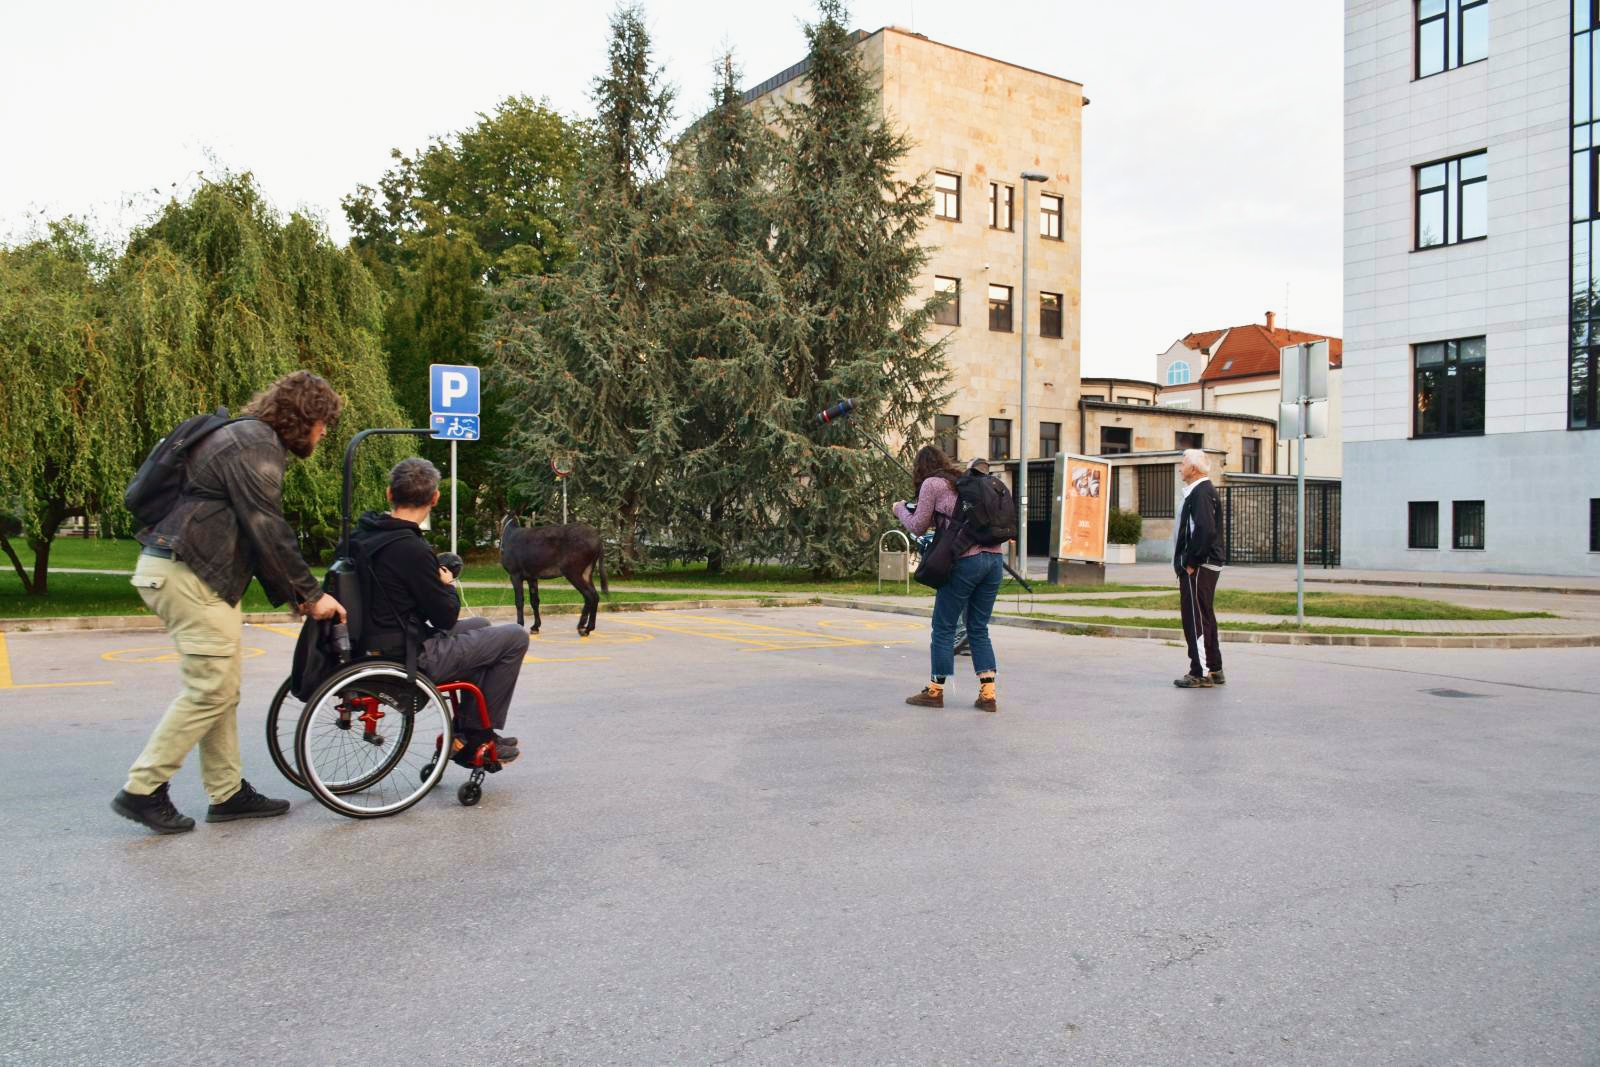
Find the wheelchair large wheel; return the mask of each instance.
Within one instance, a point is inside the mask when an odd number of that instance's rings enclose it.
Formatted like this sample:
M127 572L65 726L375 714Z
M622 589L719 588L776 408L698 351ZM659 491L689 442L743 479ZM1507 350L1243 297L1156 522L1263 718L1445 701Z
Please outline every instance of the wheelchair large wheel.
M295 733L295 755L307 788L328 808L351 818L374 818L395 814L417 803L443 777L446 761L435 757L438 751L448 752L452 735L450 705L425 677L409 678L402 664L376 661L352 664L335 673L312 696L302 712Z
M277 770L293 785L303 790L308 789L294 757L295 734L303 708L303 704L290 693L290 679L285 679L273 697L266 717L266 741L269 754Z

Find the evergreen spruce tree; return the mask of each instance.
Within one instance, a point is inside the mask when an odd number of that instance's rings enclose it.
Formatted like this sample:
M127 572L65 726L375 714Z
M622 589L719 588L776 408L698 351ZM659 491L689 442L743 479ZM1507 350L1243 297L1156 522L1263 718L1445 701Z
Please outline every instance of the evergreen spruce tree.
M638 7L622 7L612 17L607 71L593 85L597 113L584 154L583 174L569 236L578 256L571 269L559 276L517 278L500 287L487 337L495 358L493 384L503 392L509 426L500 454L503 479L519 504L547 510L554 488L546 463L555 454L574 456L577 469L571 480L581 518L615 530L620 541L622 573L629 573L640 559L639 532L659 524L671 507L659 486L680 458L679 427L683 407L671 350L663 341L663 315L678 295L672 290L672 261L685 224L686 209L678 184L661 175L672 99L651 59L649 35Z
M807 314L803 349L785 366L796 431L809 438L793 471L782 472L792 490L787 503L788 537L819 576L844 574L866 565L875 534L889 522L887 502L908 493L904 474L874 454L850 426L818 427L810 416L844 396L858 399L853 422L909 454L930 436L934 415L945 407L949 379L942 344L925 341L936 301L917 299L916 282L927 257L917 238L931 206L927 182L899 175L909 141L884 120L874 88L855 51L840 0L819 0L819 21L806 29L810 48L805 97L778 114L786 155L775 248L791 297Z
M668 343L681 374L680 392L689 399L680 433L680 471L667 485L674 498L673 530L677 539L704 556L711 572L718 573L731 552L761 547L783 498L785 474L801 441L791 431L790 403L784 388L783 365L800 357L802 320L794 313L772 257L770 235L774 223L777 146L774 136L743 104L731 55L722 57L711 111L698 122L677 154L694 201L689 228L673 273L679 301L666 317Z

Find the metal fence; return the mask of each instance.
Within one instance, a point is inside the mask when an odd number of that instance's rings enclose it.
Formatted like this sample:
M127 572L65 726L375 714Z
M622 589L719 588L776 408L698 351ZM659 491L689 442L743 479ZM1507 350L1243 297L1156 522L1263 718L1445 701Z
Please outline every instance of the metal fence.
M1229 564L1279 564L1296 562L1296 485L1291 482L1268 484L1230 484L1221 488L1224 519L1224 546ZM1340 527L1341 483L1335 482L1308 482L1306 486L1306 563L1311 566L1334 567L1340 564Z

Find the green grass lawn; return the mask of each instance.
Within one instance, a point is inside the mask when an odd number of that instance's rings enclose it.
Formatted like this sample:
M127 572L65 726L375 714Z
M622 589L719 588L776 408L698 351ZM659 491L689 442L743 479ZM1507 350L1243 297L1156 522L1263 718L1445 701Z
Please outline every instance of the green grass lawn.
M0 575L0 618L39 618L92 615L147 615L142 600L123 575L52 573L49 582L49 596L41 598L24 595L14 574ZM693 600L704 598L702 593L654 593L614 590L610 598L602 598L602 604ZM471 609L514 604L509 582L503 589L466 589L466 602ZM581 603L580 595L563 583L560 588L550 587L541 589L541 606ZM243 598L242 607L245 612L261 612L278 610L271 605L257 583L252 582ZM715 596L741 598L759 594L739 591L719 592Z
M58 537L52 544L50 555L50 568L111 569L133 571L141 546L132 539L105 540L93 538ZM12 538L11 542L23 564L31 570L34 555L20 539ZM0 555L0 566L15 582L15 573L7 559Z
M642 587L846 596L878 595L877 579L862 575L841 579L816 579L806 569L771 565L738 568L712 575L702 565L692 567L678 566L639 571L630 579L610 578L612 588ZM1036 591L1067 593L1158 591L1166 587L1141 585L1055 586L1037 580L1034 584ZM509 580L497 561L468 563L463 580L504 583L509 587ZM1005 578L1000 591L1001 597L1026 592L1013 579ZM882 589L884 595L905 594L905 583L884 581ZM935 591L912 581L910 596L931 597ZM565 585L561 578L540 583L542 589L552 583Z
M1491 634L1472 633L1430 634L1418 631L1396 630L1364 627L1312 624L1301 626L1293 622L1271 624L1219 621L1218 626L1221 631L1282 632L1337 635L1428 636L1495 636ZM1024 616L1094 626L1114 626L1172 630L1181 635L1182 625L1180 619L1165 616L1155 617L1072 616L1043 612L1034 612Z
M1488 621L1555 617L1546 612L1472 608L1435 600L1395 596L1310 592L1305 597L1307 615L1330 618L1402 620L1465 620ZM1293 592L1259 592L1221 589L1216 594L1215 611L1228 613L1291 616L1296 615L1296 598ZM1178 611L1180 605L1179 594L1171 593L1158 596L1116 598L1103 600L1064 602L1082 606Z

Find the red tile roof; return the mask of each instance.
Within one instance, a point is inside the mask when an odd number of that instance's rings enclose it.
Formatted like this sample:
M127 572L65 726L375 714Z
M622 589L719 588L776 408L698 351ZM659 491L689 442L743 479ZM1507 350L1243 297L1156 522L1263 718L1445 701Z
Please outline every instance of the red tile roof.
M1181 343L1194 350L1211 347L1212 351L1201 381L1213 381L1278 374L1280 367L1280 349L1289 345L1324 339L1329 340L1329 366L1336 368L1342 366L1342 339L1326 335L1279 328L1270 329L1260 324L1249 324L1221 330L1192 333L1183 338ZM1220 336L1220 345L1215 344Z

